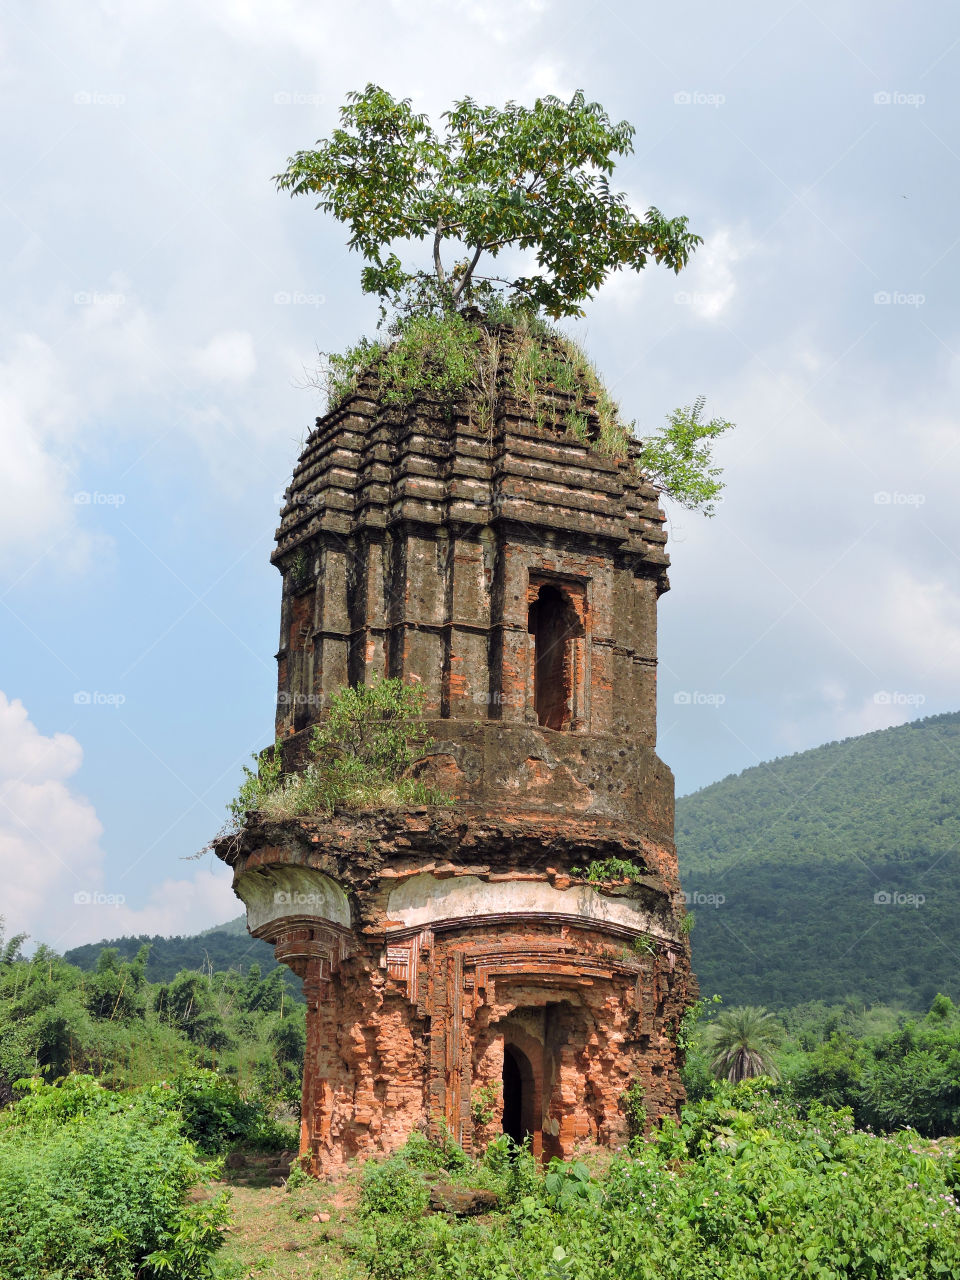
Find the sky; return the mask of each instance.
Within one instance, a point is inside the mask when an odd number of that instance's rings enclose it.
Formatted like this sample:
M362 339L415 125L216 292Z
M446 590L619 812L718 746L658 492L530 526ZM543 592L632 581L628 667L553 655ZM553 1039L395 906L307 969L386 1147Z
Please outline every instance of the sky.
M81 5L34 0L4 6L0 20L0 218L4 304L0 313L0 908L8 927L59 949L125 933L189 933L239 914L226 871L203 847L222 825L244 763L272 737L280 578L269 562L281 494L321 402L303 381L319 350L341 350L377 324L342 226L270 182L291 154L330 133L346 92L376 81L434 117L464 94L495 104L581 90L636 126L635 153L619 164L615 179L636 207L686 214L705 242L680 277L660 268L614 278L573 326L640 433L702 392L709 410L737 423L716 450L728 484L713 520L669 506L672 590L660 601L660 751L684 793L778 755L959 707L960 432L959 9L945 3L679 3L655 6L587 0L391 0L347 6L284 0L129 0Z

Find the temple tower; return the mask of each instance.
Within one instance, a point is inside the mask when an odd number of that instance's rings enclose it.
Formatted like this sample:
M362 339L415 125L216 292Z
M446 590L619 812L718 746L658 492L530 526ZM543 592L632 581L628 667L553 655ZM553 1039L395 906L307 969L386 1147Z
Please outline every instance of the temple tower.
M649 1119L674 1110L683 1099L675 1034L693 992L673 836L673 777L655 753L657 599L667 588L664 519L656 492L629 459L616 461L594 446L601 427L593 406L577 432L566 429L572 397L543 386L536 415L510 391L510 331L498 332L490 393L443 406L424 397L402 407L386 403L374 369L336 409L317 421L288 489L273 559L283 577L277 725L288 770L301 766L310 732L337 689L385 674L420 684L433 748L419 768L456 798L450 807L352 812L268 824L253 816L241 834L216 846L232 866L251 929L303 978L308 1012L301 1138L316 1171L330 1170L352 1156L393 1150L415 1129L445 1130L470 1150L501 1132L530 1137L537 1154L568 1156L579 1139L618 1144L627 1136L622 1094L639 1079ZM571 871L613 857L643 868L630 882L591 883Z

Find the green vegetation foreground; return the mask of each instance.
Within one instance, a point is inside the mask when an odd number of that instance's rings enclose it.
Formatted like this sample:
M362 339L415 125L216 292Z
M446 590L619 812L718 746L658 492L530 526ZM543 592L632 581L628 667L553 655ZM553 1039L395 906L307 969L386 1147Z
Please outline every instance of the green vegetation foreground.
M76 1076L58 1087L36 1085L30 1096L6 1111L0 1127L0 1274L8 1280L239 1280L250 1275L401 1280L762 1280L810 1276L825 1280L911 1280L960 1274L960 1160L952 1143L926 1143L910 1131L887 1137L855 1130L850 1113L813 1106L805 1116L772 1095L765 1080L717 1086L715 1092L622 1153L541 1168L530 1155L498 1139L477 1163L451 1143L433 1144L416 1134L390 1159L369 1162L336 1190L294 1171L280 1200L273 1191L231 1231L229 1194L220 1182L192 1195L190 1187L223 1173L220 1161L202 1166L199 1153L223 1138L209 1131L210 1108L195 1106L195 1093L154 1088L116 1095ZM431 1200L452 1204L465 1187L495 1192L496 1207L474 1219L431 1210ZM357 1206L326 1227L331 1214L310 1211L353 1203L359 1181Z
M213 1073L203 1073L175 1087L161 1084L119 1094L103 1088L89 1076L71 1076L58 1087L33 1081L28 1095L3 1113L0 1123L0 1275L5 1280L198 1280L211 1276L211 1258L220 1245L229 1214L225 1191L194 1203L190 1189L219 1170L217 1165L201 1164L201 1157L244 1129L269 1144L288 1137Z
M816 1276L823 1280L893 1280L960 1275L960 1209L954 1195L960 1170L955 1155L923 1143L907 1132L887 1139L855 1130L849 1112L813 1108L807 1118L773 1098L762 1082L719 1087L715 1097L684 1109L680 1122L665 1121L655 1135L592 1174L585 1164L552 1164L544 1173L527 1157L511 1158L498 1143L487 1153L478 1173L504 1196L499 1211L479 1222L424 1215L429 1167L421 1142L386 1163L366 1166L361 1193L359 1226L354 1244L374 1280L477 1280L707 1280L768 1280L772 1277ZM476 1169L460 1176L477 1181Z

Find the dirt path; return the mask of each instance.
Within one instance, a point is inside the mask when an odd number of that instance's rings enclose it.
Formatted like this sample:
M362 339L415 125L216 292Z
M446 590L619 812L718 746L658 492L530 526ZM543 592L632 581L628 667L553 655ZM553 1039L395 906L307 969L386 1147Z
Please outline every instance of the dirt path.
M350 1182L337 1185L313 1183L289 1192L283 1187L231 1186L233 1223L217 1261L218 1273L226 1280L353 1280L365 1280L365 1271L344 1250L342 1236L356 1201L356 1189Z

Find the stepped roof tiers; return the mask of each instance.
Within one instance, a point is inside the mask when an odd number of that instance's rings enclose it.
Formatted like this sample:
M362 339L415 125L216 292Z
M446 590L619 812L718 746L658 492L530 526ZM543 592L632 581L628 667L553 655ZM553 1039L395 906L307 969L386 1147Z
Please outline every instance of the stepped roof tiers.
M451 408L424 398L404 407L387 404L375 370L315 426L289 486L273 559L283 576L277 728L289 770L302 764L309 734L337 689L387 674L421 686L432 746L420 769L456 797L451 806L335 812L333 816L268 822L253 816L241 833L218 844L247 908L249 929L302 977L308 1006L301 1140L316 1172L330 1171L352 1156L391 1151L416 1130L447 1131L469 1151L502 1132L530 1137L535 1153L567 1156L582 1138L617 1145L628 1136L623 1094L639 1079L649 1120L676 1109L683 1098L675 1034L694 993L673 838L673 778L655 752L656 604L667 585L664 520L656 492L629 461L616 461L588 443L600 430L593 407L578 435L562 428L570 399L546 385L536 414L511 394L509 341L500 342L492 402L466 395ZM628 882L593 884L571 872L613 857L643 868Z

